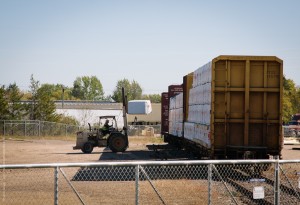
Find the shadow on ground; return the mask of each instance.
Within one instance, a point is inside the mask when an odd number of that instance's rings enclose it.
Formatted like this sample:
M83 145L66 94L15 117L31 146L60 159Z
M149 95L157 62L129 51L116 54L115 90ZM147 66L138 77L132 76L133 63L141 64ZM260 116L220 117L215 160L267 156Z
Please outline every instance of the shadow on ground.
M111 152L107 147L100 156L99 161L132 161L155 160L159 161L162 160L190 160L195 158L187 152L183 150L179 150L168 146L165 150L164 147L160 147L160 149L148 150L138 150L128 151L121 153L115 153ZM103 166L101 167L84 167L79 169L72 179L74 181L135 181L135 166ZM141 167L140 172L140 180L145 180L148 178L152 180L161 179L193 179L197 178L202 177L203 173L194 174L196 170L199 170L199 166L195 166L191 165L189 166L184 165L180 166L145 166ZM204 165L202 169L207 169Z
M174 165L158 166L148 165L146 166L140 166L139 175L139 180L145 180L149 179L150 180L185 179L207 179L207 166L199 165ZM79 169L72 179L72 181L136 181L136 166L102 166L100 167L83 167Z

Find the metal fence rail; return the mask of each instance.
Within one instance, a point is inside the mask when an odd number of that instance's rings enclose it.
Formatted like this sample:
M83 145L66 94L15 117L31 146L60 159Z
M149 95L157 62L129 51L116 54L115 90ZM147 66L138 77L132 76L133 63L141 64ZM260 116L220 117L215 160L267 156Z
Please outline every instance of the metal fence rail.
M1 190L1 204L300 204L299 182L300 171L300 160L208 160L206 161L153 161L78 163L38 164L0 165L0 171L3 176L0 180Z
M86 128L78 126L52 122L33 120L6 120L4 121L0 121L0 135L9 136L64 136L75 135L76 131L83 130ZM153 136L160 135L160 125L130 125L127 133L131 136Z

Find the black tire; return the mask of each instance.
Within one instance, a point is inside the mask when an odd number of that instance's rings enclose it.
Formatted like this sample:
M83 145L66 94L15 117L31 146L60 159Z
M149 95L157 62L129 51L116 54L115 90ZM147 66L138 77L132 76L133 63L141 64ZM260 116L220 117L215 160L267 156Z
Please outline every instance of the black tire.
M114 133L116 134L112 134L109 139L108 145L111 150L116 153L117 152L122 152L126 151L126 150L128 146L128 142L126 136L122 135L124 134L118 133Z
M81 150L82 150L83 153L90 153L93 151L93 147L94 149L93 143L89 142L86 142Z

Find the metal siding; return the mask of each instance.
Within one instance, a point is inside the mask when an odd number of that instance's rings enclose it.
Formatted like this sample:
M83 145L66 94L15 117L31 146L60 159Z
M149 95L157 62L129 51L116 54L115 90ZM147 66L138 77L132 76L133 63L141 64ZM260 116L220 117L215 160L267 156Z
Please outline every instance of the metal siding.
M169 100L172 96L173 97L178 94L183 92L183 85L170 85L168 88Z
M162 129L161 133L163 134L165 133L169 133L170 126L169 125L169 113L170 109L169 108L170 98L175 96L183 92L183 85L170 85L168 88L168 101L167 99L168 107L168 117L167 115L168 119L163 121L165 122L163 126L163 122L162 124Z
M274 151L280 153L282 145L282 135L281 131L282 117L282 79L283 75L282 68L282 61L276 57L260 56L219 56L213 60L212 69L212 93L211 136L213 145L211 150L226 150L226 146L252 146L267 147L268 151Z
M169 96L168 92L165 92L161 94L161 134L163 134L168 133L169 125Z
M183 77L183 113L184 111L183 115L184 119L182 120L187 121L188 118L189 108L188 104L189 100L189 91L192 87L193 81L193 73L189 73L189 74Z

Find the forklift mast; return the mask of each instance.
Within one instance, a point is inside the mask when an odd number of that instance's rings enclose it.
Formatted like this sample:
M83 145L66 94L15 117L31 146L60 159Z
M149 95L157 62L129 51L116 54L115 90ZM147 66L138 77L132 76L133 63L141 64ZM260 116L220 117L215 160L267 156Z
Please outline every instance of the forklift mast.
M122 89L122 95L123 107L122 111L123 109L123 115L124 127L123 129L126 137L128 136L127 131L128 124L127 123L127 96L125 96L125 90L123 86Z

